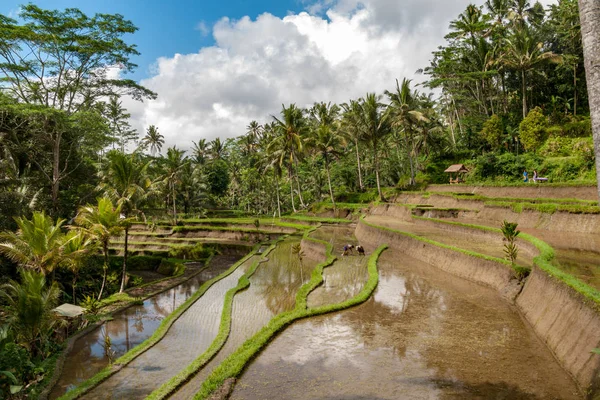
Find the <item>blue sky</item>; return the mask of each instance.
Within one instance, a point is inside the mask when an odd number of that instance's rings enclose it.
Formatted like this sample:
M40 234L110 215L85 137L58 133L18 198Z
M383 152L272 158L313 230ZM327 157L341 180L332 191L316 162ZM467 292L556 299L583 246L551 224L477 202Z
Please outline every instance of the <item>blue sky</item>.
M213 45L214 43L210 30L214 23L223 17L238 19L244 16L249 16L254 19L261 13L268 12L281 18L290 13L299 13L304 7L300 0L269 0L247 1L242 0L212 1L176 0L170 1L160 0L37 0L32 2L43 9L62 9L76 6L89 16L97 13L122 14L140 29L128 39L129 43L136 44L141 55L132 59L139 67L131 78L138 80L148 77L150 67L158 57L171 57L176 53L188 54L196 52L202 47ZM29 1L3 0L0 4L0 13L5 15L14 14L21 4L25 4ZM210 31L203 31L197 27L202 23Z
M188 150L199 139L229 138L244 134L249 123L254 120L264 124L280 113L282 104L294 103L300 107L309 107L318 101L340 103L359 98L369 92L381 93L394 89L396 79L410 78L415 85L427 78L414 72L429 65L432 51L443 44L451 20L456 18L471 2L482 6L485 0L231 0L175 0L168 2L163 0L38 0L34 3L44 9L61 9L75 6L90 16L97 12L122 14L140 29L126 41L137 45L142 55L131 60L140 66L131 78L159 94L156 100L139 102L123 97L123 104L131 114L132 125L142 136L149 125L156 125L165 137L165 150L169 145ZM17 0L0 0L0 12L4 14L15 13L21 3ZM541 0L545 6L557 0ZM202 22L205 29L197 29Z

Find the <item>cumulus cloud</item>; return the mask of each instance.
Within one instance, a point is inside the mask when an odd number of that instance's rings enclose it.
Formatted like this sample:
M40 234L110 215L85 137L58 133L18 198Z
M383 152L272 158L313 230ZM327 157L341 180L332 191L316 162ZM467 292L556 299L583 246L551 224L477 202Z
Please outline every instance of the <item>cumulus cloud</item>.
M151 124L157 125L168 146L176 145L185 149L191 147L191 142L201 139L227 138L242 135L251 119L263 123L279 113L282 104L295 103L303 108L319 101L344 102L371 92L380 93L395 86L395 79L409 78L423 80L415 71L428 65L432 52L442 43L450 21L466 8L470 0L441 1L437 0L324 0L306 5L308 11L280 18L265 12L254 19L246 17L239 20L221 19L211 28L215 43L192 54L180 54L157 59L153 76L140 82L159 94L158 100L129 105L136 126L141 131ZM197 28L202 32L208 28L200 21Z

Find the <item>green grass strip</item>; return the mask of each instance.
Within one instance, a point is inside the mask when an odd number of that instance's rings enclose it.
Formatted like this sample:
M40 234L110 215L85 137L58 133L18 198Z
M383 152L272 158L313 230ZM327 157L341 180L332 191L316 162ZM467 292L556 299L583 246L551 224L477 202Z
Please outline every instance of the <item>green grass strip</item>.
M465 254L474 257L485 260L499 263L505 265L513 270L517 277L523 276L523 274L527 274L530 270L529 268L517 264L513 265L510 261L495 257L486 255L472 251L449 245L442 243L406 232L400 230L374 224L365 220L364 216L360 219L366 225L374 228L391 232L412 238L416 240L436 246Z
M311 222L315 222L333 224L348 224L353 222L347 219L339 218L330 218L314 216L292 215L284 217L284 219L289 220L293 220Z
M328 245L328 259L316 267L309 281L298 291L296 307L292 310L282 313L272 319L269 324L248 340L218 366L204 382L199 392L195 395L193 399L207 399L211 393L222 385L226 379L238 377L246 366L268 343L277 333L293 322L300 319L345 309L360 304L370 297L378 283L377 260L382 251L386 249L388 245L382 245L370 256L368 268L369 278L367 283L358 295L344 302L310 309L306 308L306 299L309 293L323 281L322 274L323 268L332 264L336 257L331 254L332 245Z
M185 368L175 375L145 398L154 400L167 398L174 393L177 389L181 387L212 359L222 348L225 344L229 336L231 328L234 295L250 286L249 278L253 275L260 263L266 261L265 257L270 253L283 238L281 238L267 249L263 254L263 259L255 261L244 275L239 280L237 286L227 291L224 301L224 306L218 333L208 349Z
M204 283L195 293L164 319L154 333L147 339L139 345L135 347L116 360L115 364L123 366L128 364L141 354L153 346L161 340L176 320L207 291L216 282L228 276L247 260L255 254L260 246L256 246L251 252L229 268L229 269L216 277ZM76 388L66 393L59 398L62 400L76 399L78 398L114 374L119 371L111 366L107 366L102 370L92 377L78 385Z

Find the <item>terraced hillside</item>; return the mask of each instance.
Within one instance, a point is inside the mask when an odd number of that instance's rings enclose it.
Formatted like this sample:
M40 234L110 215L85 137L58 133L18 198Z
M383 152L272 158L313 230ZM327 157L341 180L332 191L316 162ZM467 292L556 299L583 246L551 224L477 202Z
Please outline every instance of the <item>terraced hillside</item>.
M179 316L154 344L122 359L63 398L225 398L242 399L275 398L420 398L443 397L472 398L582 398L597 388L600 357L590 350L600 346L600 244L596 219L600 214L597 203L589 199L567 198L562 191L554 198L549 186L544 188L544 198L500 196L496 187L489 193L478 187L478 193L440 191L396 193L389 203L347 205L347 209L362 210L360 220L330 219L342 209L325 210L321 217L294 216L285 221L217 220L188 220L177 226L135 226L130 241L165 251L196 244L236 245L271 239L271 247L263 246L206 287L195 301L176 311ZM519 223L518 256L514 264L506 259L500 223L505 220ZM367 255L351 254L342 257L341 248L347 243L364 245ZM293 231L304 231L302 239L279 237Z

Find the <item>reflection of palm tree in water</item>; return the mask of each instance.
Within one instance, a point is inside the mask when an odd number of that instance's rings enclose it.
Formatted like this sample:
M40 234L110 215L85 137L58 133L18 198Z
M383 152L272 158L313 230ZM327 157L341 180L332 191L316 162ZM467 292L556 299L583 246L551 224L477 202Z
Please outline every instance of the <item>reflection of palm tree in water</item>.
M297 257L292 257L292 243L282 243L273 251L269 255L269 261L261 265L255 274L251 279L251 284L256 286L258 295L265 299L266 304L270 311L275 314L292 309L295 305L295 296L297 289L302 285L301 267L300 262Z
M427 281L415 274L397 275L389 270L380 274L380 280L385 281L387 275L393 275L387 279L396 276L400 279L404 278L404 292L391 293L381 293L382 296L390 296L386 301L375 301L376 295L372 296L369 300L358 307L341 313L341 321L351 327L353 331L360 335L365 347L375 349L389 346L398 357L405 357L406 349L411 337L425 334L432 329L431 324L436 312L445 301L438 289L430 285ZM368 321L375 321L378 323L368 323ZM395 302L399 307L392 306Z

